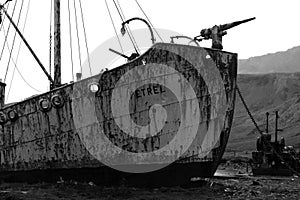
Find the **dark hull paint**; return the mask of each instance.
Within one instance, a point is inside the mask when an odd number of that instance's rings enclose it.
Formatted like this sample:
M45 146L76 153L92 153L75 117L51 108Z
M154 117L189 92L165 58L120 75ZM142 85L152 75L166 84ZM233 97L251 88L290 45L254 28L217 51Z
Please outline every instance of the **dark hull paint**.
M153 172L138 174L127 173L121 172L105 166L98 168L67 169L41 170L21 171L1 173L0 179L5 182L25 182L34 183L43 181L46 182L55 183L62 180L67 181L92 182L98 185L119 185L124 184L129 186L142 187L170 186L181 185L185 185L190 183L191 178L198 177L212 177L215 171L215 163L211 162L203 162L199 163L175 163L163 169Z

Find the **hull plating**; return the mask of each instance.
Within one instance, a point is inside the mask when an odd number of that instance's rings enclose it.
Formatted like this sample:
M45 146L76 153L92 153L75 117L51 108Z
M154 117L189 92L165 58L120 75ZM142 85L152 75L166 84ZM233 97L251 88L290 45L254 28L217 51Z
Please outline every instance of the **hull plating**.
M76 83L67 85L42 95L5 107L1 111L6 114L13 109L18 115L17 120L9 120L0 127L0 166L1 172L25 172L55 170L76 169L80 170L89 169L112 168L134 164L141 166L153 165L162 166L170 166L157 172L162 171L167 175L166 170L174 170L174 166L184 172L183 176L188 179L193 176L211 176L216 169L225 149L229 135L234 111L237 64L237 55L232 53L196 47L171 44L156 44L140 57L133 61L122 66ZM53 106L47 111L40 108L41 99L50 99L55 95L61 96L64 102L62 106ZM92 93L89 89L89 85L97 82L100 90L96 93ZM134 90L131 96L126 95L125 89L134 84ZM152 122L159 122L156 118L164 115L164 123L156 125ZM146 131L135 132L137 127L149 127ZM143 66L153 66L158 68L145 71ZM130 119L134 122L126 126L125 119ZM112 169L111 177L121 172ZM127 116L122 110L128 104ZM158 104L162 106L154 109L149 107ZM190 141L186 134L190 135L194 139ZM185 148L182 142L188 143ZM190 96L189 91L195 92ZM123 106L122 101L128 102ZM122 105L115 109L115 105ZM118 148L111 149L112 145ZM120 150L125 153L120 155ZM172 144L172 148L166 148ZM178 85L172 86L174 82ZM142 132L146 134L137 135Z

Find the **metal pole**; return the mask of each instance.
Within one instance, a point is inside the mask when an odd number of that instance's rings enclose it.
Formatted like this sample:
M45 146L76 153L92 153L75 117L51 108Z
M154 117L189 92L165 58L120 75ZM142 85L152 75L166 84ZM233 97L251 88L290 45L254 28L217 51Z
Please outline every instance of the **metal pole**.
M54 84L52 88L55 88L60 86L61 84L61 38L60 19L60 0L54 0Z
M0 7L0 9L2 9L4 13L7 17L19 35L29 50L30 52L33 56L43 71L48 78L51 83L55 83L54 82L52 78L48 73L43 65L33 50L30 46L29 44L24 37L16 25L13 21L11 17L8 14L4 8L2 4Z

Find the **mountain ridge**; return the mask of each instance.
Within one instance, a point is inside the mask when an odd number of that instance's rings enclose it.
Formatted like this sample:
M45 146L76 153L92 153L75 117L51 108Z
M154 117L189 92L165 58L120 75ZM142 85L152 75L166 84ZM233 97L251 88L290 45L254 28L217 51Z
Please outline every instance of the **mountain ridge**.
M240 59L239 62L239 68L238 73L241 74L255 74L278 73L291 73L300 72L300 46L296 46L289 49L285 51L281 51L273 53L271 53L259 56L251 57L247 59Z
M280 118L279 119L279 128L285 130L279 133L279 139L281 136L285 137L287 145L293 145L298 148L300 148L300 72L296 73L282 73L260 74L239 74L237 81L238 86L251 112L259 127L263 131L265 131L266 123L266 112L270 112L269 130L272 134L272 138L274 141L275 111L279 111ZM228 142L227 151L233 150L236 151L251 151L256 149L256 139L259 135L259 133L256 129L246 111L237 93L236 99L234 119L230 137Z

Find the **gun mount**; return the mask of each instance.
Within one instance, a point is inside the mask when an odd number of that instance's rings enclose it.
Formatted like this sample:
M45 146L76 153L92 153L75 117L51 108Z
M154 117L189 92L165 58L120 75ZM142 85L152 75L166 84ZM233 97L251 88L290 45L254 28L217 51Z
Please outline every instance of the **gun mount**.
M223 50L222 41L222 37L226 35L227 34L226 30L247 22L251 21L255 19L255 17L244 20L232 22L232 23L225 24L217 26L218 25L213 26L212 28L204 29L201 30L200 35L195 37L194 40L201 41L204 39L206 40L211 39L212 39L212 48Z

